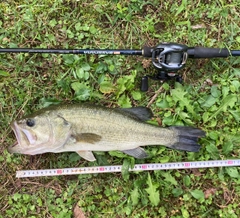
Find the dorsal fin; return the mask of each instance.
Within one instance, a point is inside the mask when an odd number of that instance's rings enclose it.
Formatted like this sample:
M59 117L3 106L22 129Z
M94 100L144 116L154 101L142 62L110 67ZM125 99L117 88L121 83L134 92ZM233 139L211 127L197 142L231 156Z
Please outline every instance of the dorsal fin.
M119 111L120 112L124 113L124 114L137 119L141 121L145 121L150 120L153 116L153 114L150 108L148 108L140 106L141 107L125 108L116 108L115 110Z

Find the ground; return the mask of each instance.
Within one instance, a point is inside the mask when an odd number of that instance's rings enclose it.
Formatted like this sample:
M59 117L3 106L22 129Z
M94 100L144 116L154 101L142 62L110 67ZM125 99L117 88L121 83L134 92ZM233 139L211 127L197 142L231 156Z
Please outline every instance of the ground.
M139 56L32 54L0 53L0 59L0 139L1 143L0 150L1 173L0 184L0 217L139 217L234 217L240 217L240 180L239 169L235 167L186 170L174 170L130 173L126 170L120 173L33 178L16 178L16 170L39 169L123 164L126 169L135 163L158 163L205 160L240 159L239 138L240 105L239 94L240 58L236 57L214 59L188 60L186 67L179 71L184 80L183 84L150 80L148 92L139 91L141 78L146 75L154 75L155 70L150 60ZM96 0L92 1L84 0L75 1L65 0L23 0L15 1L9 0L0 3L0 48L62 48L141 49L144 45L155 46L163 42L174 42L192 46L200 46L221 48L225 47L232 51L240 48L240 4L238 0L206 1L158 1L124 0L118 1ZM146 147L150 158L140 161L117 152L96 152L97 162L90 163L82 159L75 153L31 155L8 154L6 148L16 141L10 126L11 121L44 107L61 102L65 104L85 101L109 107L149 106L154 114L153 123L166 127L176 125L194 126L203 129L207 135L199 141L202 146L199 153L188 153L168 149L162 146Z

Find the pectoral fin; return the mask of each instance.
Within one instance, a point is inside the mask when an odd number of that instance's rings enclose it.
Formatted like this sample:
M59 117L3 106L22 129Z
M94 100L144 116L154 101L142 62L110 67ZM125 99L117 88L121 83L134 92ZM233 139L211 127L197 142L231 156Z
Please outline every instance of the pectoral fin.
M91 162L96 160L96 159L91 151L77 151L77 152L79 155L80 156L86 160L91 161Z
M144 149L140 147L137 148L128 150L123 150L122 152L129 155L139 159L143 159L147 157L148 157L148 156Z
M71 137L75 138L76 142L81 142L93 144L100 141L102 137L99 135L92 133L80 133L82 134L74 135Z

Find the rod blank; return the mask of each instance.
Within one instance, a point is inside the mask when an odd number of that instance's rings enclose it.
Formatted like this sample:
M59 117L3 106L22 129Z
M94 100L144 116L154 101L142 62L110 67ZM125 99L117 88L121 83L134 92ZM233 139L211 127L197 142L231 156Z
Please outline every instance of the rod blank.
M62 54L87 54L106 55L142 55L144 51L140 50L114 49L43 49L19 48L0 48L0 53L43 53Z

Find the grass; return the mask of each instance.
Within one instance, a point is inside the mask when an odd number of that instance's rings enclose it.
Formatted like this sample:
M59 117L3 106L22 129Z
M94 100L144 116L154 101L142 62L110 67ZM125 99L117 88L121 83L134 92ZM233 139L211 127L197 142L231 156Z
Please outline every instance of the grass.
M5 149L16 140L9 126L10 122L38 109L59 101L65 103L87 101L112 107L146 106L150 103L156 119L164 126L179 125L191 125L204 129L207 133L207 137L201 140L202 148L199 153L194 154L170 150L160 146L146 148L150 158L146 162L163 162L239 158L240 104L239 98L240 84L239 80L240 70L240 59L234 56L227 59L197 60L189 60L187 67L180 71L185 80L184 85L151 81L149 91L145 93L139 91L140 80L143 75L153 73L152 67L144 68L144 59L140 57L108 56L58 55L0 54L0 123L1 135L0 160L1 164L0 175L0 217L76 217L76 211L82 211L86 217L175 217L239 217L240 176L238 167L229 168L186 170L175 170L135 173L83 175L46 178L15 179L16 170L102 165L132 164L142 162L116 152L97 153L97 163L88 163L73 153L36 155L31 157L23 155L10 155ZM192 1L190 5L187 1L147 1L133 0L109 1L105 0L85 1L56 0L28 1L24 0L0 2L0 47L83 48L126 48L140 49L145 43L154 46L163 41L180 43L192 46L227 47L234 50L240 48L240 28L239 1Z

